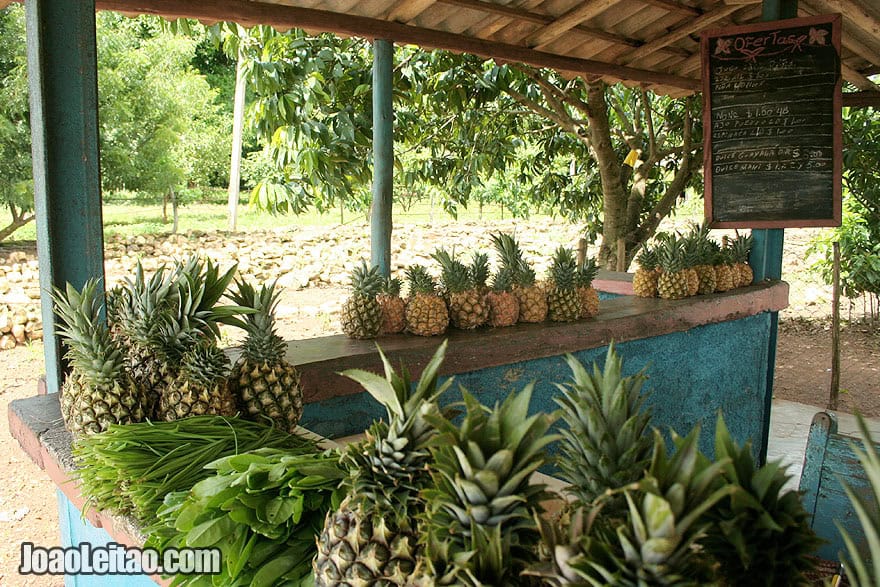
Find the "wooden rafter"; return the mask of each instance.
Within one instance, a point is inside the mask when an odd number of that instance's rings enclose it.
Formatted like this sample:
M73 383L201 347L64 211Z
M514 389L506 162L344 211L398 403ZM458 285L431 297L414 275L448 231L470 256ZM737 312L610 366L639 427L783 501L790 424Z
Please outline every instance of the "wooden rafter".
M675 12L694 17L697 17L703 14L702 10L671 0L641 0L641 2L662 8L671 12Z
M545 46L576 26L599 15L622 0L593 0L582 2L528 38L526 44L532 47L539 48Z
M436 0L438 4L441 4L470 9L491 14L505 17L510 19L542 25L546 25L555 21L552 16L523 9L523 8L506 5L498 4L484 0ZM582 24L576 26L571 29L589 37L619 45L631 47L638 47L644 44L643 41L625 36L607 32L598 28L586 26ZM670 53L685 57L689 56L691 52L674 47L665 48Z
M825 0L808 0L800 3L800 12L805 15L813 15L837 12L841 12L844 16L842 33L844 39L843 43L846 48L869 62L876 62L878 54L880 54L880 32L868 34L874 28L880 31L880 23L876 17L865 14L864 20L856 20L857 16L855 7L850 7L849 14L842 11L844 4ZM874 41L872 48L866 41L870 42Z
M385 19L394 21L405 22L409 22L417 17L434 3L434 0L397 0L389 11L385 14Z
M871 107L880 109L880 91L859 91L861 92L844 93L842 96L842 102L843 106L856 107Z
M867 91L880 91L880 87L858 71L845 63L841 63L841 73L844 79L852 84L860 90Z
M711 24L728 16L742 7L736 5L730 6L722 5L722 7L706 13L699 17L688 21L681 26L663 36L653 40L626 55L622 62L629 64L633 63L646 56L656 51L672 44L691 34L698 32Z
M481 56L545 67L581 75L595 75L697 91L701 88L698 80L670 74L544 52L525 47L475 38L460 34L422 28L378 19L307 8L260 3L244 0L96 0L96 8L127 13L155 14L170 18L192 18L200 20L226 20L249 26L260 24L271 25L283 30L299 27L373 39L392 39L396 42L416 44L426 47L476 54Z

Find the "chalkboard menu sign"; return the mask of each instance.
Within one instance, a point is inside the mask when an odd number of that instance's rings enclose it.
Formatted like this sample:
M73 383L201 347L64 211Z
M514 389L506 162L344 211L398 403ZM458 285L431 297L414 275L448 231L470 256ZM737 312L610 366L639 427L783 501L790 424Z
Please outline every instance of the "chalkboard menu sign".
M838 226L841 218L841 130L840 15L830 15L777 21L708 31L702 35L704 106L704 166L706 219L712 227L724 228L760 228L820 226Z

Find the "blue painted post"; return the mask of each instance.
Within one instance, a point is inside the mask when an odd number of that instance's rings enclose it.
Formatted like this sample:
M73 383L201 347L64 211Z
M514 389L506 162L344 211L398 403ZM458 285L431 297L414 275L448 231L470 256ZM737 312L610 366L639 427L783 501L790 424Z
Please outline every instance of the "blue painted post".
M29 0L25 3L27 20L27 46L38 259L39 263L47 391L58 392L63 374L62 355L50 294L53 286L63 287L68 281L78 288L90 277L103 277L103 243L98 140L95 0Z
M755 282L766 279L781 279L784 241L784 229L759 229L752 231L754 242L749 261L753 268ZM770 336L768 348L764 427L762 438L761 462L766 462L766 453L769 440L770 415L772 407L773 388L778 332L778 312L772 312ZM762 21L769 21L797 17L797 0L762 0Z
M393 166L394 162L393 143L392 71L393 61L393 43L388 40L377 39L373 43L374 56L373 71L373 171L371 229L371 261L373 266L378 266L382 274L386 276L390 275L390 248L392 225L393 181Z

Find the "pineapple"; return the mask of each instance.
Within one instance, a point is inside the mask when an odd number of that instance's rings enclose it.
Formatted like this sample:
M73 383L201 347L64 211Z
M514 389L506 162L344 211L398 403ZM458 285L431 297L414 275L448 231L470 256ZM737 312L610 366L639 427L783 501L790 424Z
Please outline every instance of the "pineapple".
M445 292L451 322L456 328L465 329L472 329L482 325L488 320L489 308L484 296L473 282L470 269L442 248L434 253L433 258L440 263L442 271L441 279Z
M660 264L663 271L658 278L658 293L661 298L668 299L679 299L689 296L690 282L689 272L684 268L680 241L669 239L660 246Z
M121 344L112 337L108 325L102 318L102 292L98 280L89 280L79 292L68 283L64 292L56 289L53 297L59 322L58 331L68 349L66 355L72 367L60 390L62 414L66 427L74 436L103 432L111 424L126 424L145 420L144 395L126 370L126 360Z
M518 301L520 310L519 322L541 322L546 319L548 311L547 295L544 289L535 282L536 276L535 272L524 258L518 245L513 237L503 232L492 236L493 242L500 259L502 268L509 270L513 276L514 286L512 290Z
M470 277L476 289L483 295L487 295L490 290L487 284L489 277L489 266L488 255L484 253L478 252L473 255L472 263L469 267Z
M695 266L699 279L698 294L704 295L714 293L716 286L716 273L713 261L715 250L708 234L708 226L697 226L694 230L697 243L698 264Z
M577 320L581 313L580 296L577 287L577 277L578 269L573 251L569 248L559 246L556 251L549 272L552 285L548 289L547 300L549 318L553 321L561 322Z
M410 297L406 305L405 314L406 327L407 331L420 336L434 336L442 334L446 331L449 321L449 316L446 304L442 298L436 292L436 284L426 268L420 265L413 265L407 271L407 279L409 283Z
M753 270L748 262L751 249L753 245L753 237L750 235L738 235L733 241L731 245L732 257L735 263L734 268L736 272L735 277L736 287L741 287L751 285L754 278Z
M298 371L284 357L287 346L283 339L276 333L274 311L278 304L280 294L275 289L275 283L261 286L259 290L242 281L237 281L235 291L227 295L238 306L254 309L254 313L246 315L240 326L246 330L247 337L242 346L242 353L229 378L232 393L237 398L245 417L257 421L268 417L278 429L293 433L303 413L303 395Z
M637 260L639 267L636 271L633 277L633 289L636 296L643 297L657 297L657 282L660 272L658 268L659 261L656 249L652 249L645 245Z
M541 522L542 535L552 547L549 553L552 560L532 570L552 586L575 585L613 585L621 587L717 584L716 570L712 560L704 555L699 543L710 525L707 512L733 492L733 488L720 482L721 463L712 463L698 452L699 426L686 439L680 439L673 433L676 449L670 457L661 434L655 430L652 461L641 481L615 490L625 501L623 517L602 516L602 502L576 515L567 541L551 523Z
M493 276L492 289L487 295L490 312L489 324L494 327L501 327L514 325L519 319L519 303L516 296L512 293L513 277L509 269L502 268Z
M567 490L575 499L575 505L588 506L608 490L613 490L639 480L650 460L652 444L648 431L651 415L644 407L645 398L640 391L647 378L643 370L632 376L622 377L622 360L610 344L602 371L595 363L591 374L573 355L567 355L566 360L572 372L572 382L559 387L563 396L555 400L560 407L563 424L558 463L561 473L560 477L569 484ZM619 496L616 503L618 511L624 502ZM605 514L611 509L606 501Z
M733 266L730 260L730 249L726 247L722 248L718 247L717 243L713 243L713 264L715 269L716 279L716 286L715 291L720 292L727 291L736 287L738 275L734 274Z
M579 269L577 275L577 289L580 300L580 318L588 318L596 316L599 311L599 295L597 290L591 286L598 272L598 266L595 258L585 258L583 264Z
M750 440L740 447L732 439L720 413L716 424L715 445L716 459L728 459L723 468L724 480L735 488L735 492L718 503L710 512L710 518L718 522L711 527L703 545L706 550L720 565L719 574L724 577L726 585L810 585L807 574L814 569L816 560L812 555L821 542L810 527L810 517L805 510L798 492L784 489L789 477L780 461L771 461L760 467L755 463ZM756 580L756 571L760 576L760 580Z
M682 260L688 280L688 296L693 296L698 294L700 282L698 271L695 269L700 263L701 259L700 254L700 244L698 238L692 234L684 238L680 239L681 247Z
M405 304L400 296L400 292L402 287L402 281L398 278L393 278L389 277L384 280L379 293L376 298L382 312L382 320L380 330L380 334L394 334L403 332L405 325Z
M383 278L377 266L368 267L365 261L361 261L361 264L354 268L351 275L351 296L343 303L341 318L343 332L351 338L360 339L366 339L375 338L380 332L382 321L382 314L381 307L376 298L382 283Z
M428 416L440 414L435 400L451 385L451 379L438 386L437 373L445 355L446 345L444 341L424 370L417 385L412 386L408 373L397 374L380 350L386 373L385 379L365 371L351 370L342 373L358 382L388 410L388 422L374 422L363 442L349 447L343 455L343 462L348 468L347 495L337 511L328 513L324 528L317 540L318 553L313 563L315 587L326 587L345 585L376 585L395 586L412 585L420 549L417 544L417 520L425 509L418 492L430 482L428 471L430 456L427 447L437 433L427 420Z
M194 255L183 262L176 262L168 273L161 267L147 282L140 263L134 280L128 279L115 296L113 318L118 321L113 327L119 339L125 343L132 376L146 394L148 417L157 417L159 400L164 392L176 379L182 355L198 339L205 337L213 340L219 336L219 322L235 322L237 315L248 310L232 306L216 306L233 277L236 269L235 265L223 273L209 259L203 260Z
M163 391L159 404L159 417L166 421L172 421L194 416L207 415L234 416L238 412L235 398L230 389L228 380L229 370L229 360L224 351L217 346L215 341L204 337L182 355L179 373L174 383Z
M523 585L520 574L529 563L536 560L537 528L532 516L543 511L539 503L547 497L543 485L530 484L529 476L544 463L544 447L557 438L547 433L555 418L545 413L527 414L534 385L530 384L519 393L510 393L502 404L489 409L482 405L466 390L461 389L465 413L460 426L443 417L433 417L439 433L438 440L430 447L435 460L431 470L432 484L422 492L427 504L423 534L426 546L425 583L435 585L480 586L484 585L507 586Z

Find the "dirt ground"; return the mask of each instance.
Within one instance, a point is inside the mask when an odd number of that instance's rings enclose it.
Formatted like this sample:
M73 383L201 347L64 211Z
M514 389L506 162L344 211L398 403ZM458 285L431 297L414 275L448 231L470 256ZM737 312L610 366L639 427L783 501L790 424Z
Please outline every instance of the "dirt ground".
M59 543L55 488L48 477L27 458L9 434L6 413L10 401L36 394L36 378L43 370L42 344L37 343L0 353L0 450L2 454L0 461L0 586L39 585L63 585L62 580L39 577L28 578L17 575L20 541L31 541L38 545L51 546ZM814 405L820 409L827 405L830 379L830 331L821 320L803 321L797 317L810 317L815 310L813 302L801 305L803 294L793 286L792 310L783 311L778 342L777 367L774 391L775 397ZM858 410L868 416L880 416L880 334L853 326L843 331L841 339L841 410L846 411ZM332 334L339 331L337 316L345 291L343 287L310 288L285 292L278 313L280 335L295 338Z

